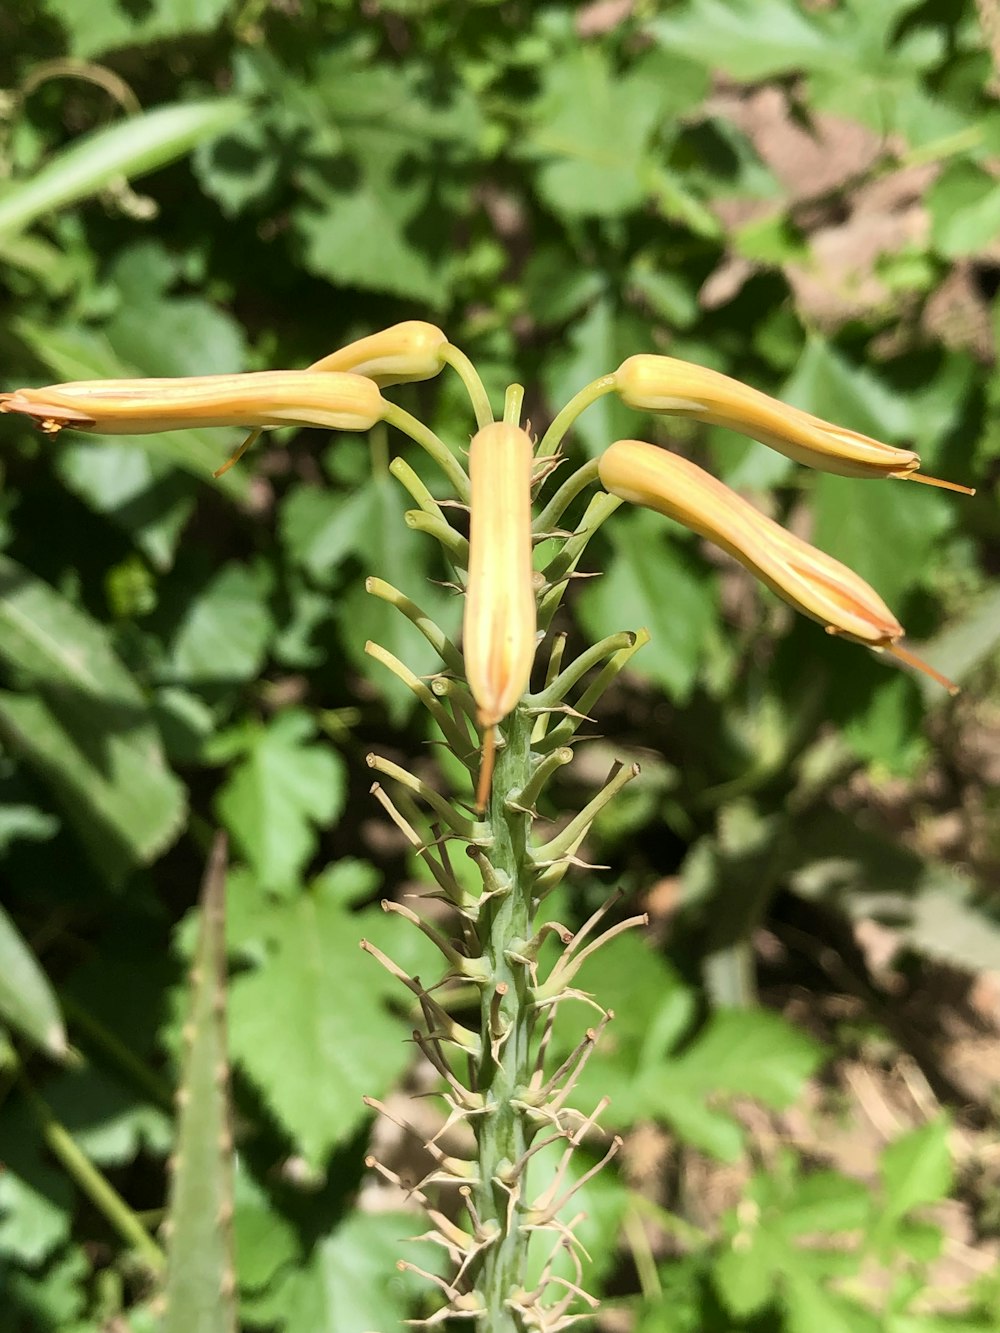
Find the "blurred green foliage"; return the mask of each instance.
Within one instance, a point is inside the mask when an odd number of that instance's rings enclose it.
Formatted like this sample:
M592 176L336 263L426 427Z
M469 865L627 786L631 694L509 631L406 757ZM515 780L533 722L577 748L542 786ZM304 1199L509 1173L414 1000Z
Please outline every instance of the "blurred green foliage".
M998 966L997 839L965 849L961 871L829 799L853 780L915 784L928 767L973 783L964 738L996 724L998 536L995 359L1000 126L995 67L971 0L688 0L658 4L306 0L23 0L0 11L0 357L4 388L64 379L302 366L351 338L413 315L437 320L498 388L521 381L536 430L570 394L635 351L659 349L711 365L838 423L919 448L931 472L980 486L971 502L916 486L815 477L720 430L642 421L604 398L580 421L575 446L594 455L618 435L643 435L688 451L873 581L935 664L967 687L958 705L782 609L669 525L641 512L610 526L590 554L605 576L576 588L565 629L591 638L646 624L654 635L600 723L609 753L643 751L646 774L601 821L594 850L629 894L680 874L666 962L649 943L625 937L596 958L583 982L619 1015L587 1074L594 1093L611 1092L611 1127L663 1121L683 1152L745 1160L748 1134L720 1097L788 1107L824 1057L819 1042L755 1008L748 941L781 890L845 913L885 915L913 949L967 968ZM372 637L422 672L436 667L419 637L362 588L365 573L387 577L453 627L459 613L430 544L403 526L403 495L385 469L392 441L277 431L218 483L210 475L239 437L191 429L154 438L48 441L5 417L0 538L0 837L5 883L0 928L0 1266L0 1333L143 1332L154 1325L150 1272L68 1156L53 1155L53 1122L149 1224L162 1208L196 887L216 823L228 830L237 867L229 882L231 1048L239 1157L235 1225L242 1326L296 1333L386 1333L420 1302L420 1283L393 1268L417 1217L358 1206L371 1118L360 1095L389 1096L410 1063L406 1006L356 944L366 934L416 973L420 947L377 909L377 896L402 892L414 868L367 798L369 747L417 756L427 740L409 695L363 655ZM647 1333L743 1329L747 1333L971 1333L996 1327L998 1288L986 1278L942 1304L927 1296L943 1229L918 1211L953 1191L944 1115L886 1147L874 1191L783 1151L750 1176L742 1203L718 1218L604 1175L587 1197L597 1274ZM471 429L459 385L451 378L398 394L460 447ZM558 903L562 920L582 920L607 890L607 877L587 876ZM643 1249L649 1223L675 1239L664 1256ZM567 807L591 789L569 769L561 793ZM976 796L987 824L998 799L987 787Z

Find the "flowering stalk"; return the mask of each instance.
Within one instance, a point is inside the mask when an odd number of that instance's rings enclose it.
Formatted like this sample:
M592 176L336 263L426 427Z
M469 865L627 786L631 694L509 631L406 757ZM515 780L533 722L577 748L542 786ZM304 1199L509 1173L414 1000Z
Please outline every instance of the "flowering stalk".
M557 485L532 522L533 495L556 469L565 434L581 411L608 392L643 410L688 415L736 428L814 466L856 477L914 477L918 456L821 422L718 374L664 357L634 357L579 392L556 417L536 451L520 420L522 390L512 385L499 423L471 361L434 326L411 320L332 353L308 369L175 380L84 382L0 394L0 411L26 414L51 436L66 427L112 433L158 431L193 425L246 425L255 430L236 457L268 427L297 423L364 431L380 420L396 426L430 453L470 518L468 539L451 524L448 510L402 457L389 468L417 504L405 521L437 539L466 599L462 648L410 598L375 576L366 588L412 622L440 656L442 671L428 682L376 643L367 654L409 688L468 773L468 787L453 795L390 760L371 754L372 794L418 856L448 914L431 919L391 899L382 905L420 930L442 956L442 975L428 986L365 940L362 946L414 996L424 1021L413 1040L440 1077L446 1120L427 1146L434 1168L409 1194L425 1208L432 1227L424 1238L444 1248L453 1266L445 1279L425 1272L443 1299L426 1325L463 1317L483 1333L557 1333L595 1306L583 1287L572 1200L581 1185L618 1149L614 1139L597 1165L573 1181L573 1159L605 1106L574 1110L569 1097L608 1017L576 984L580 970L604 942L645 920L631 917L600 929L614 897L575 933L553 922L537 925L538 908L574 865L594 818L639 770L619 764L584 808L554 829L537 829L546 786L572 758L577 730L648 637L646 630L613 634L564 662L565 635L553 635L541 688L529 689L539 633L547 632L593 535L626 502L656 509L723 547L796 608L835 632L921 668L952 687L898 644L903 629L875 590L844 566L783 529L694 464L640 441L622 439ZM381 389L434 376L447 365L467 388L478 428L470 448L468 475L453 450L424 423L382 396ZM550 1068L550 1038L559 1008L569 998L594 1004L601 1018L576 1049ZM560 1161L550 1181L534 1180L537 1153L550 1142L562 1145ZM459 1124L471 1131L470 1155L447 1151L437 1140ZM478 872L475 889L453 868L452 844L462 846ZM560 526L572 507L598 479L602 484L572 528ZM539 1250L541 1278L528 1286L529 1253ZM469 991L478 996L475 1021L463 1022ZM562 947L552 962L543 950L553 940ZM387 1166L371 1166L399 1184Z
M484 1333L557 1332L593 1302L578 1281L553 1272L556 1256L573 1247L571 1227L559 1217L580 1184L531 1186L528 1167L543 1141L564 1143L560 1181L595 1120L566 1106L569 1092L594 1045L590 1039L554 1075L546 1067L547 1033L561 1001L580 994L572 983L579 964L570 958L579 939L560 926L537 932L537 907L565 871L598 809L634 772L617 775L563 835L535 837L536 805L554 774L573 757L565 746L544 755L533 745L540 717L562 707L560 681L550 681L543 703L526 694L536 647L536 597L546 585L532 571L531 503L533 454L530 438L515 420L521 396L515 389L508 396L505 420L480 429L470 448L471 510L467 564L455 571L466 590L463 672L473 703L472 715L485 740L476 800L481 818L472 826L448 818L438 794L401 769L373 756L371 764L393 781L391 793L379 784L375 796L420 856L457 919L444 939L417 921L445 958L447 983L480 991L478 1032L446 1017L448 989L431 994L368 943L364 945L419 998L429 1029L416 1039L423 1053L447 1081L448 1123L467 1122L476 1145L472 1158L437 1160L432 1182L454 1190L467 1218L459 1231L426 1199L427 1180L417 1188L435 1225L429 1237L449 1251L456 1273L438 1284L447 1302L427 1323L453 1316L472 1319ZM455 668L455 650L415 605L379 581L369 589L395 604L437 646L446 667ZM480 890L470 894L450 872L447 843L460 840L479 869ZM563 673L566 691L621 647L617 639L587 653L579 670ZM544 977L539 972L539 951L545 934L554 931L565 949ZM542 1281L529 1290L525 1282L530 1249L546 1246ZM448 741L452 727L470 722L469 712L458 711L439 727ZM428 828L412 798L431 806L438 829ZM468 1059L469 1076L460 1081L455 1072L455 1053ZM416 681L382 656L382 660L419 695ZM445 697L463 686L444 677ZM441 540L446 554L454 554L453 543ZM639 924L637 917L613 929Z

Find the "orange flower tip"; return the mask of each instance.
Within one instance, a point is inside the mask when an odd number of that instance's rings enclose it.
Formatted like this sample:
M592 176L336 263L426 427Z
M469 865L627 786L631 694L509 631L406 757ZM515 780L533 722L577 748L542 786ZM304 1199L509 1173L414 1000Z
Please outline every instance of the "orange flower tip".
M900 661L926 675L947 690L953 697L960 693L960 687L915 654L896 642L885 645L887 651Z
M480 767L475 796L475 810L478 816L484 813L491 789L495 760L496 746L494 724L489 724L484 731Z
M970 487L957 483L937 478L914 471L910 472L893 474L901 479L909 480L971 496L976 495L976 488Z
M94 427L96 422L94 418L76 409L61 405L34 401L22 390L0 395L0 413L19 413L30 417L43 433L55 435L65 426L72 426L78 429L86 429Z

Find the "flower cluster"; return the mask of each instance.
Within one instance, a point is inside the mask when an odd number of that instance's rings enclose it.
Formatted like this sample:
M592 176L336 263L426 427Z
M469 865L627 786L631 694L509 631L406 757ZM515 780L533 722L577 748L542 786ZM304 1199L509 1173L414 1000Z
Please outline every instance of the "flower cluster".
M575 933L556 923L535 924L540 906L572 866L596 814L638 771L617 766L596 796L571 820L539 837L537 802L547 783L570 759L579 726L646 637L644 632L615 634L563 664L564 636L552 636L543 686L530 692L535 655L594 532L626 501L673 518L726 551L793 606L834 633L896 657L954 688L900 644L903 628L875 590L851 570L780 526L692 462L642 440L620 439L564 480L533 518L534 496L561 460L561 442L578 414L603 393L642 411L685 416L739 430L802 463L857 478L902 478L949 486L919 474L919 456L826 423L711 370L662 356L635 356L582 391L559 413L537 448L520 422L521 390L512 385L499 423L469 359L433 325L413 320L358 341L301 370L187 378L81 382L0 393L0 412L28 415L50 436L67 427L101 433L155 432L190 426L241 425L253 431L227 467L267 428L297 423L364 432L381 420L406 432L436 460L469 515L468 539L449 522L441 505L403 458L391 466L418 506L407 518L439 541L466 599L461 651L412 599L375 576L367 590L398 608L434 646L444 665L429 685L378 644L367 651L415 693L476 785L475 805L450 801L424 780L379 755L368 757L377 780L371 791L426 866L452 923L448 933L407 906L387 900L385 909L406 917L432 941L444 959L444 975L429 988L366 941L363 946L410 990L424 1019L414 1041L441 1079L448 1120L428 1145L434 1169L409 1192L425 1207L432 1226L424 1238L444 1247L454 1266L448 1279L425 1273L446 1298L428 1324L461 1317L492 1333L515 1329L557 1333L593 1304L581 1286L582 1264L570 1204L582 1185L617 1148L616 1140L591 1169L574 1176L574 1158L593 1132L603 1101L587 1115L568 1106L569 1095L607 1019L606 1013L553 1072L546 1067L558 1005L571 998L594 1003L574 982L595 948L643 918L623 919L591 938L613 900ZM477 423L465 470L458 453L381 392L392 385L432 378L449 365L468 389ZM563 1146L552 1182L538 1191L528 1186L529 1162L553 1142ZM458 1020L448 990L478 995L478 1023ZM578 497L598 480L602 485L570 532L559 524ZM463 845L476 870L474 891L449 857L451 843ZM452 1130L464 1131L466 1151L447 1152L437 1141ZM540 1245L539 1276L528 1286L528 1249ZM426 1192L432 1183L456 1196L441 1206ZM533 551L540 545L556 552L536 571Z
M278 371L170 379L79 381L0 394L0 412L27 414L50 436L67 427L105 434L150 433L195 426L251 426L254 431L223 471L268 427L313 424L341 431L365 431L381 420L394 421L444 462L445 447L381 394L381 388L435 377L449 361L467 376L469 365L439 327L409 320L332 352L303 371ZM897 644L904 631L874 589L840 563L775 524L726 486L685 459L637 440L613 442L598 464L598 477L610 494L668 515L726 550L787 601L835 633L892 653L932 675L937 674ZM527 689L536 646L536 603L531 564L532 443L525 430L484 419L481 385L473 395L480 426L469 455L472 500L464 634L466 676L477 705L479 722L487 731L508 715ZM736 430L812 467L854 478L905 478L971 494L971 489L921 474L919 455L828 423L713 370L665 356L636 355L579 395L580 409L599 392L615 391L625 404L640 411L686 417ZM467 499L470 482L462 473L458 491ZM445 468L454 482L461 469L454 462ZM539 453L552 452L551 431Z

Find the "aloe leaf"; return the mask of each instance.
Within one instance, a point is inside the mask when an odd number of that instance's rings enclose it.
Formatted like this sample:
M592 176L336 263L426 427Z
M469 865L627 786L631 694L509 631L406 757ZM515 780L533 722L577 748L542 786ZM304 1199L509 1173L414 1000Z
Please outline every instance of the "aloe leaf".
M66 1053L66 1035L55 995L28 946L0 906L0 1018L50 1055L63 1059Z
M25 229L45 214L88 197L124 176L139 176L182 157L200 143L225 131L246 116L247 106L237 98L230 98L163 106L84 136L56 155L29 180L8 187L0 197L0 233L13 233Z
M225 895L228 844L221 833L214 843L202 887L200 932L191 979L191 1006L186 1032L188 1041L181 1087L178 1136L167 1220L167 1265L162 1333L237 1333L232 1233L233 1181L226 1042Z

